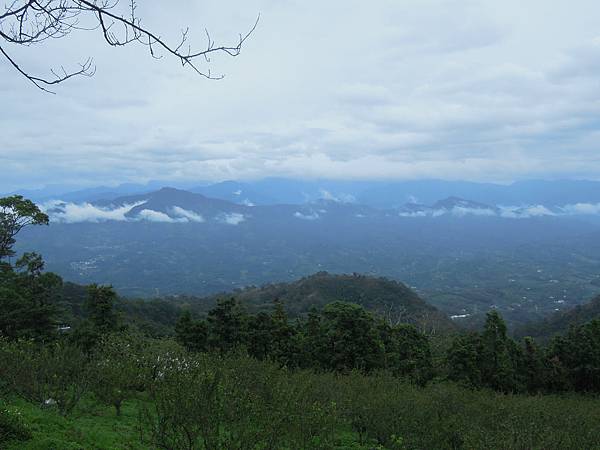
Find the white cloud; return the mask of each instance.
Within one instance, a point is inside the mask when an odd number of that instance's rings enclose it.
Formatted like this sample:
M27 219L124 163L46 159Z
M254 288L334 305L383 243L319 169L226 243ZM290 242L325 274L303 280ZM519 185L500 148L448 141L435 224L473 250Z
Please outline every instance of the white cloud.
M549 216L555 216L559 214L557 214L546 207L542 205L530 205L526 206L513 206L505 207L507 206L500 207L500 216L507 218L527 218Z
M223 215L219 217L219 220L224 223L230 225L238 225L246 220L246 216L244 214L238 213L230 213L226 214L223 214Z
M468 215L481 216L494 216L498 214L492 209L480 208L470 208L466 207L456 206L450 212L453 216L463 217Z
M58 200L45 203L41 207L44 211L48 213L52 221L64 223L94 222L109 221L124 221L128 220L126 214L133 208L146 203L143 201L132 204L129 204L114 208L105 208L96 206L89 203L83 203L79 204L64 202Z
M320 218L319 214L316 212L312 212L308 214L305 214L301 212L298 211L294 213L294 217L304 220L308 220L311 221L316 220Z
M335 195L329 191L324 189L320 189L321 199L341 203L352 203L356 201L356 199L353 195L341 193Z
M148 209L144 209L139 212L137 216L140 220L144 220L152 222L173 223L181 223L188 222L188 219L184 217L178 218L173 218L166 214L162 212L157 211Z
M578 204L567 205L562 208L565 214L572 215L600 215L600 203L593 204L587 203L576 203Z
M191 222L201 223L206 222L202 215L196 213L192 211L187 210L177 206L172 207L172 215L189 220Z
M417 211L415 212L400 212L399 215L401 217L413 218L422 217L427 217L433 213L429 211Z

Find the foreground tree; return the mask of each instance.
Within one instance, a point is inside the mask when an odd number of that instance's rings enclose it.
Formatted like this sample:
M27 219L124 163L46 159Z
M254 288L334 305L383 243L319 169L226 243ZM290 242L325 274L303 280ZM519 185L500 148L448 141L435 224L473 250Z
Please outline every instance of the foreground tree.
M188 350L194 352L203 352L207 350L208 331L206 321L193 319L189 310L185 310L175 325L175 336L177 341Z
M217 305L208 314L208 343L211 348L224 352L231 351L245 341L246 333L246 326L248 318L245 311L236 299L232 298L218 300Z
M16 236L21 230L30 225L47 225L49 218L33 202L17 195L0 199L0 335L13 339L24 338L45 342L53 338L56 332L56 324L58 291L62 285L62 280L56 274L44 273L44 262L41 256L35 253L25 253L13 266L8 259L16 254L13 248Z
M100 286L96 284L92 284L87 287L87 296L85 304L86 319L74 329L70 336L71 341L89 353L97 347L104 337L121 330L119 326L119 318L115 310L115 304L117 300L117 295L112 286Z
M15 241L15 236L24 228L31 225L48 225L49 221L49 217L38 208L31 200L25 199L19 195L0 198L0 264L7 258L15 255L13 248Z
M349 371L356 369L367 371L382 367L384 356L383 344L375 327L375 320L372 315L359 305L342 302L334 302L325 306L322 313L322 323L325 331L323 348L325 361L329 361L331 369L342 372Z
M565 335L554 338L550 345L548 358L553 374L552 384L566 389L573 389L583 392L600 392L600 319L596 319L580 326L572 327Z
M518 389L516 377L517 375L516 364L519 357L515 342L507 336L507 328L505 323L500 314L495 309L487 314L484 330L481 336L481 355L480 366L482 379L485 384L494 389L506 392L514 391Z
M158 33L143 26L137 14L137 5L134 0L128 1L121 7L119 0L11 0L4 7L4 11L0 10L0 53L10 65L39 89L50 92L49 88L76 76L91 76L96 72L92 58L87 58L77 69L69 71L61 67L60 71L51 70L51 77L45 77L32 74L18 63L8 47L29 47L47 40L68 37L73 31L98 30L107 44L114 47L120 47L135 43L145 46L153 58L158 59L166 55L178 59L183 66L188 66L200 75L210 79L220 79L222 75L213 75L209 69L203 69L198 65L199 61L210 62L210 56L215 53L223 53L234 57L239 55L243 44L254 30L258 22L244 35L240 35L236 43L231 45L216 45L206 31L207 41L205 48L194 50L188 43L189 29L183 30L180 41L170 44L163 40Z

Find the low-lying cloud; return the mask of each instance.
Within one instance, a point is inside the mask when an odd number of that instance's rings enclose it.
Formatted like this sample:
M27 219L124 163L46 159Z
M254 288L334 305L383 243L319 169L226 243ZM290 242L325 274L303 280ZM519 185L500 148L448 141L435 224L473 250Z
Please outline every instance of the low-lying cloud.
M110 221L144 221L164 223L202 223L206 221L203 216L195 212L176 206L169 211L169 214L151 209L143 209L135 215L130 214L135 207L144 205L147 201L142 201L130 204L125 204L120 206L102 207L86 202L81 204L60 201L56 200L40 205L43 210L49 215L52 222L59 223L73 223L90 222L94 223Z
M456 207L449 209L440 208L436 209L432 208L413 211L401 211L398 216L409 218L422 218L429 217L433 218L445 216L464 217L468 216L493 217L498 217L512 219L525 219L541 217L561 217L584 216L600 216L600 203L595 204L591 203L576 203L552 208L542 205L508 206L501 206L497 208L476 208Z
M334 202L341 203L352 203L356 202L356 198L353 195L349 194L342 193L335 195L329 191L324 189L320 189L321 199Z
M39 206L49 215L52 222L69 224L86 222L95 223L111 221L122 222L128 221L132 222L141 221L176 224L191 223L205 223L209 221L236 226L248 220L250 216L240 213L220 213L213 217L206 217L199 213L176 206L172 207L165 212L145 208L134 214L134 209L145 204L145 201L118 206L104 207L85 202L80 204L60 201L51 201ZM449 216L458 218L477 217L495 217L509 219L524 219L546 217L600 216L600 203L577 203L560 206L550 207L542 205L531 205L488 207L478 207L456 206L449 208L437 208L424 206L420 209L400 211L396 215L405 218L436 218ZM292 216L299 220L316 221L327 211L309 209L296 211ZM365 218L364 213L354 217Z
M179 223L188 222L187 218L175 218L171 217L165 213L153 210L147 209L142 209L136 217L142 220L146 220L151 222L168 223Z
M320 218L319 214L316 212L312 212L308 214L305 214L301 212L298 211L294 213L294 217L304 220L308 220L312 221L316 220Z
M126 204L118 207L108 208L100 207L86 202L80 204L57 201L51 201L39 206L50 216L51 220L55 222L66 223L93 222L114 221L124 221L129 220L126 214L134 208L143 205L145 201L130 204Z
M230 225L238 225L246 220L246 216L240 213L227 213L229 214L224 214L220 216L219 220L223 223Z
M177 206L172 208L172 213L176 216L190 222L201 223L206 222L203 216L199 214L192 211L187 210Z

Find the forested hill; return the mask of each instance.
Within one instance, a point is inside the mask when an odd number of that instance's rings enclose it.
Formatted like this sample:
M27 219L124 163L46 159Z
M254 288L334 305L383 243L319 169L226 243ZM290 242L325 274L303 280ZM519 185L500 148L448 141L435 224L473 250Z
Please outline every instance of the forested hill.
M586 304L580 305L568 310L556 312L544 320L527 324L515 330L515 335L518 337L530 336L542 342L547 341L555 335L563 334L567 332L571 326L582 325L594 319L600 318L600 295Z
M312 308L320 308L333 301L344 301L358 304L394 323L410 323L429 331L445 331L452 330L456 327L447 316L423 300L404 284L384 278L367 276L358 274L342 275L320 272L290 283L269 284L261 287L251 287L228 294L221 294L209 297L211 305L218 298L226 296L234 297L249 309L257 311L266 311L271 309L274 300L281 300L291 316L298 316L306 313Z
M197 316L202 316L215 306L219 298L236 298L251 313L272 310L274 300L281 300L291 318L305 315L313 308L320 309L327 304L336 301L356 303L394 323L406 323L413 324L428 332L440 332L454 330L455 326L447 316L423 300L413 291L403 284L384 278L378 278L355 274L351 275L336 275L325 272L321 272L290 283L269 284L261 287L253 287L219 294L207 297L174 296L158 299L146 300L119 298L116 307L126 321L160 334L168 334L173 328L177 319L183 310L189 310ZM81 286L66 282L63 290L62 301L65 323L75 323L85 315L84 307L86 290Z

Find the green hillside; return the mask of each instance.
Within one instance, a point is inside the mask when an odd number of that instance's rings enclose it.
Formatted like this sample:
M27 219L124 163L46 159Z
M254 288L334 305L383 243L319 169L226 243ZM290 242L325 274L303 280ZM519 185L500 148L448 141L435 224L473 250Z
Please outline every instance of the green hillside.
M555 335L563 334L567 332L571 326L575 326L582 325L592 320L600 317L600 296L593 298L589 303L579 305L569 310L556 312L547 318L541 321L528 324L515 330L515 335L519 337L530 336L540 341L547 341Z
M391 323L410 323L430 332L454 330L455 326L447 316L423 300L412 290L402 283L384 278L372 277L358 274L342 275L320 272L291 283L268 284L262 287L252 287L237 291L232 294L223 294L210 297L208 303L212 305L216 299L227 296L236 298L251 311L270 311L274 300L281 300L291 316L300 316L315 308L319 309L329 303L340 301L355 303L383 317Z

